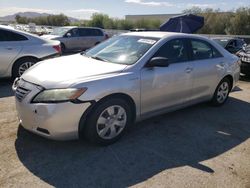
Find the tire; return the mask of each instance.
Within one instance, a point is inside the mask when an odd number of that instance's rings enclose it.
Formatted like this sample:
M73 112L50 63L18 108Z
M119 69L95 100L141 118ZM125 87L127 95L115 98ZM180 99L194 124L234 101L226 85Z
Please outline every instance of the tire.
M98 43L95 43L95 46L99 44L100 44L100 42L96 42Z
M16 61L12 69L12 78L20 77L25 71L33 65L38 62L38 59L30 57L24 57L26 58L22 58Z
M61 51L63 55L66 51L66 48L64 44L62 42L61 44Z
M109 99L98 104L97 105L87 117L87 118L83 133L85 138L89 141L94 144L101 145L108 145L113 143L117 141L124 133L127 128L132 122L132 112L131 108L128 103L124 100L119 98L112 98L114 99ZM120 112L121 116L118 115ZM80 125L83 126L85 125Z
M211 102L213 106L220 106L222 105L227 101L232 85L229 79L227 78L222 79L221 81L218 85L214 93L214 95Z

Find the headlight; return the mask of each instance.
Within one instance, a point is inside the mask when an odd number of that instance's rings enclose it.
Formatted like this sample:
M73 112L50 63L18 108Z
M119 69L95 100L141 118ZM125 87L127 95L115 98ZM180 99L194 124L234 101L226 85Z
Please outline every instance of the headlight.
M88 88L83 88L79 89L75 88L71 88L67 89L57 89L45 90L40 93L36 96L34 98L32 101L32 103L51 103L62 102L73 101L75 100L83 94L87 89Z

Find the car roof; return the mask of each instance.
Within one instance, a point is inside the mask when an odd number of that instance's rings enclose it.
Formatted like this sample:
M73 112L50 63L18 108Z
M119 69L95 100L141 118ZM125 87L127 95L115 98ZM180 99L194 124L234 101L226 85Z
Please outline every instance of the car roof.
M241 39L233 37L212 37L211 39L225 40L234 40L232 39L236 40L234 39L238 40L242 40Z
M6 29L16 31L13 27L4 25L0 25L1 30L2 29Z
M77 26L63 26L61 27L54 27L57 28L67 28L68 29L77 28Z
M33 39L45 41L43 39L36 35L31 33L16 29L10 26L8 26L0 25L0 29L4 29L10 31L20 34L21 34L29 38L29 39Z
M131 32L122 34L122 35L133 36L149 37L156 38L160 38L158 39L162 38L175 37L192 37L204 39L208 39L209 38L198 35L182 33L172 32L155 31L149 31L145 32Z
M64 26L60 28L66 28L70 29L77 28L90 29L96 29L103 30L101 28L95 27L83 27L79 26L81 27L75 26Z

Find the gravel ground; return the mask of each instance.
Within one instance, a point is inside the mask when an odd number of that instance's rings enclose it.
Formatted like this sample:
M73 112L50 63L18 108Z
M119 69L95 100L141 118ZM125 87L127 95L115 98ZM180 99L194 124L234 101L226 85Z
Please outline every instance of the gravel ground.
M14 100L11 90L11 81L5 80L0 80L0 187L109 187L184 187L204 187L235 188L250 187L250 86L250 79L241 81L235 91L231 93L228 101L224 106L217 108L205 104L201 104L178 111L153 118L137 124L129 130L119 142L107 147L96 147L82 141L75 141L59 142L47 140L26 131L19 126L16 116Z

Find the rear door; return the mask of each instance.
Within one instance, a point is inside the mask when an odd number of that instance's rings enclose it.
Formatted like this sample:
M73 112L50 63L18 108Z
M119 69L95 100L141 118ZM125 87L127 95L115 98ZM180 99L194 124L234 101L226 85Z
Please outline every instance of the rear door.
M22 49L23 43L26 43L28 40L29 39L22 35L8 30L0 29L0 77L4 75L8 69Z
M104 36L103 32L99 29L92 28L88 28L87 30L86 28L87 35L85 43L86 43L86 48L90 48L98 44L104 40Z
M80 48L83 50L88 49L90 46L90 42L91 44L90 37L91 39L89 28L79 28L79 35L80 33L79 42Z
M226 63L224 58L217 49L207 42L199 39L190 39L189 42L190 47L189 48L192 55L193 74L193 78L194 82L193 81L192 99L200 99L208 97L214 92L215 88L217 85L222 73L225 69Z

